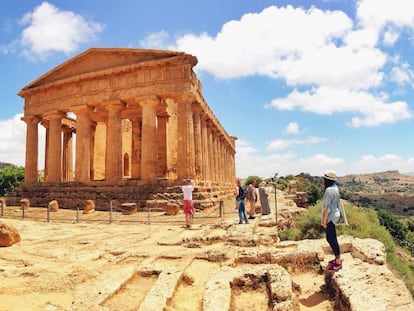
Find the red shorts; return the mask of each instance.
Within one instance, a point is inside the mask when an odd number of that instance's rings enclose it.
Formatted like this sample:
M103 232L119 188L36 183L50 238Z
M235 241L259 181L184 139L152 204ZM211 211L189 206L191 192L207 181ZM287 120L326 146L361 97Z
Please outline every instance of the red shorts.
M192 215L194 214L194 210L193 203L191 200L185 200L182 202L184 202L183 206L184 212L184 214L188 214Z

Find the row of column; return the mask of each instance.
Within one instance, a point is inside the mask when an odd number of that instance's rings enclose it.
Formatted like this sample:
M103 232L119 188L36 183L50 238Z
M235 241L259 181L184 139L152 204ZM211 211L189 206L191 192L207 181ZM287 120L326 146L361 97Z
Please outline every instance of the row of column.
M138 102L142 108L141 116L137 114L129 118L131 123L132 139L131 154L129 155L132 179L151 179L161 177L171 179L179 179L189 177L193 179L214 181L221 183L227 182L232 183L235 175L234 156L234 140L232 145L198 103L193 103L191 98L178 102L173 99L165 99L166 108L164 113L157 113L157 107L160 103L159 99L152 99ZM45 182L58 183L62 181L71 181L73 177L72 134L74 129L62 126L62 120L66 117L65 113L57 112L41 118L37 116L26 116L21 119L27 123L25 182L36 182L38 178L38 125L41 121L46 127ZM122 144L122 120L121 113L125 106L121 99L104 103L107 113L106 132L105 181L120 181L124 178ZM95 124L91 121L90 116L93 112L93 108L86 106L76 107L73 111L76 115L75 181L87 182L93 179L92 173L95 130Z

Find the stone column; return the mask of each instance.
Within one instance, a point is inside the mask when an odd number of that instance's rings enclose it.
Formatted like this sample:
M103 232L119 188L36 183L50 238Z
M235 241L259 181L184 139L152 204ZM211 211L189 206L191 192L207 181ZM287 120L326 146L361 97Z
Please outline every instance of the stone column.
M63 153L62 158L63 181L67 182L69 181L73 181L73 129L69 127L65 126L63 128Z
M119 100L114 100L106 104L105 108L108 112L108 116L106 150L106 162L105 177L106 181L121 181L123 177L122 158L122 132L121 115L121 111L125 105Z
M159 103L159 99L148 99L139 103L142 107L142 142L141 165L141 175L142 179L151 179L156 177L156 171L157 173L156 164L157 155L156 132L156 107Z
M235 157L235 142L237 139L238 138L234 136L230 136L231 145L230 148L230 152L231 170L231 174L230 178L231 182L234 182L234 178L236 177Z
M141 177L141 132L142 120L137 117L132 117L134 118L130 118L132 125L132 134L131 167L131 178L134 179L140 179Z
M214 156L213 136L213 125L211 121L209 120L207 128L208 142L207 141L208 147L207 155L208 157L208 168L209 166L208 173L208 180L213 181L214 181L214 160L213 162Z
M90 153L90 175L89 180L94 180L95 178L95 169L94 165L95 161L95 137L97 124L94 122L90 122L90 149L89 147Z
M38 181L38 124L41 119L37 116L25 116L21 118L27 125L26 134L26 142L25 165L25 172L24 183L34 183Z
M82 107L77 107L74 111L77 116L77 120L76 124L77 128L76 137L76 149L75 180L81 182L86 182L90 181L90 174L91 134L90 130L91 126L91 122L88 114L91 110L91 107L87 106Z
M49 135L47 151L47 173L45 181L53 183L57 183L61 182L62 178L62 128L61 121L65 114L61 112L57 112L46 116L49 121Z
M48 171L47 167L48 163L47 158L48 160L49 133L49 122L47 119L43 118L41 121L41 125L45 128L45 136L44 155L44 168L43 173L44 181L48 180L47 179Z
M208 163L208 141L207 120L207 115L204 114L201 119L202 145L202 176L203 180L208 180L208 172L209 168Z
M202 179L202 142L201 123L200 114L202 110L202 109L198 103L197 103L193 105L193 112L194 134L194 156L195 178L197 179Z
M188 177L193 179L195 175L194 158L194 128L192 107L192 103L189 98L184 97L181 102L178 103L179 114L178 117L178 162L178 177L182 179Z
M171 180L176 180L178 177L177 173L178 171L178 105L176 101L172 99L166 99L166 108L168 116L167 127L166 131L167 149L166 170L167 174L167 178Z
M158 115L157 118L157 135L158 157L157 155L158 163L158 168L157 177L161 177L165 178L167 174L167 166L166 168L167 162L167 128L168 116L165 112L163 115Z

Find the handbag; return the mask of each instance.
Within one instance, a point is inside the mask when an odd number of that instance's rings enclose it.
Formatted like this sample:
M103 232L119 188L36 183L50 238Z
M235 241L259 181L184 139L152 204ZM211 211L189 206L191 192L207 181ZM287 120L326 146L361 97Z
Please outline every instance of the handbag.
M336 225L349 225L345 211L344 205L343 205L341 201L339 205L340 216Z

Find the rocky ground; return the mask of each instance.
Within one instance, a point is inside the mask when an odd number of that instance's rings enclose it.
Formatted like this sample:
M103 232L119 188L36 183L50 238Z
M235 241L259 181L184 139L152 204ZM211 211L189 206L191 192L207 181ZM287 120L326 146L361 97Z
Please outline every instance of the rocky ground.
M60 210L50 215L48 223L45 209L35 207L25 211L25 220L19 207L7 207L0 221L15 227L20 233L21 241L13 246L0 248L0 310L178 310L182 311L209 310L334 310L335 306L344 310L414 310L413 300L403 283L387 269L382 245L378 241L357 239L343 235L340 239L345 260L344 268L335 274L325 271L327 261L331 259L328 246L325 240L289 241L279 242L274 215L258 216L248 224L238 225L238 218L232 200L224 203L224 213L209 211L197 213L192 229L185 229L183 213L169 217L161 213L141 211L133 215L110 214L106 212L96 212L88 215L69 210ZM279 220L288 220L287 212L298 208L278 197Z

